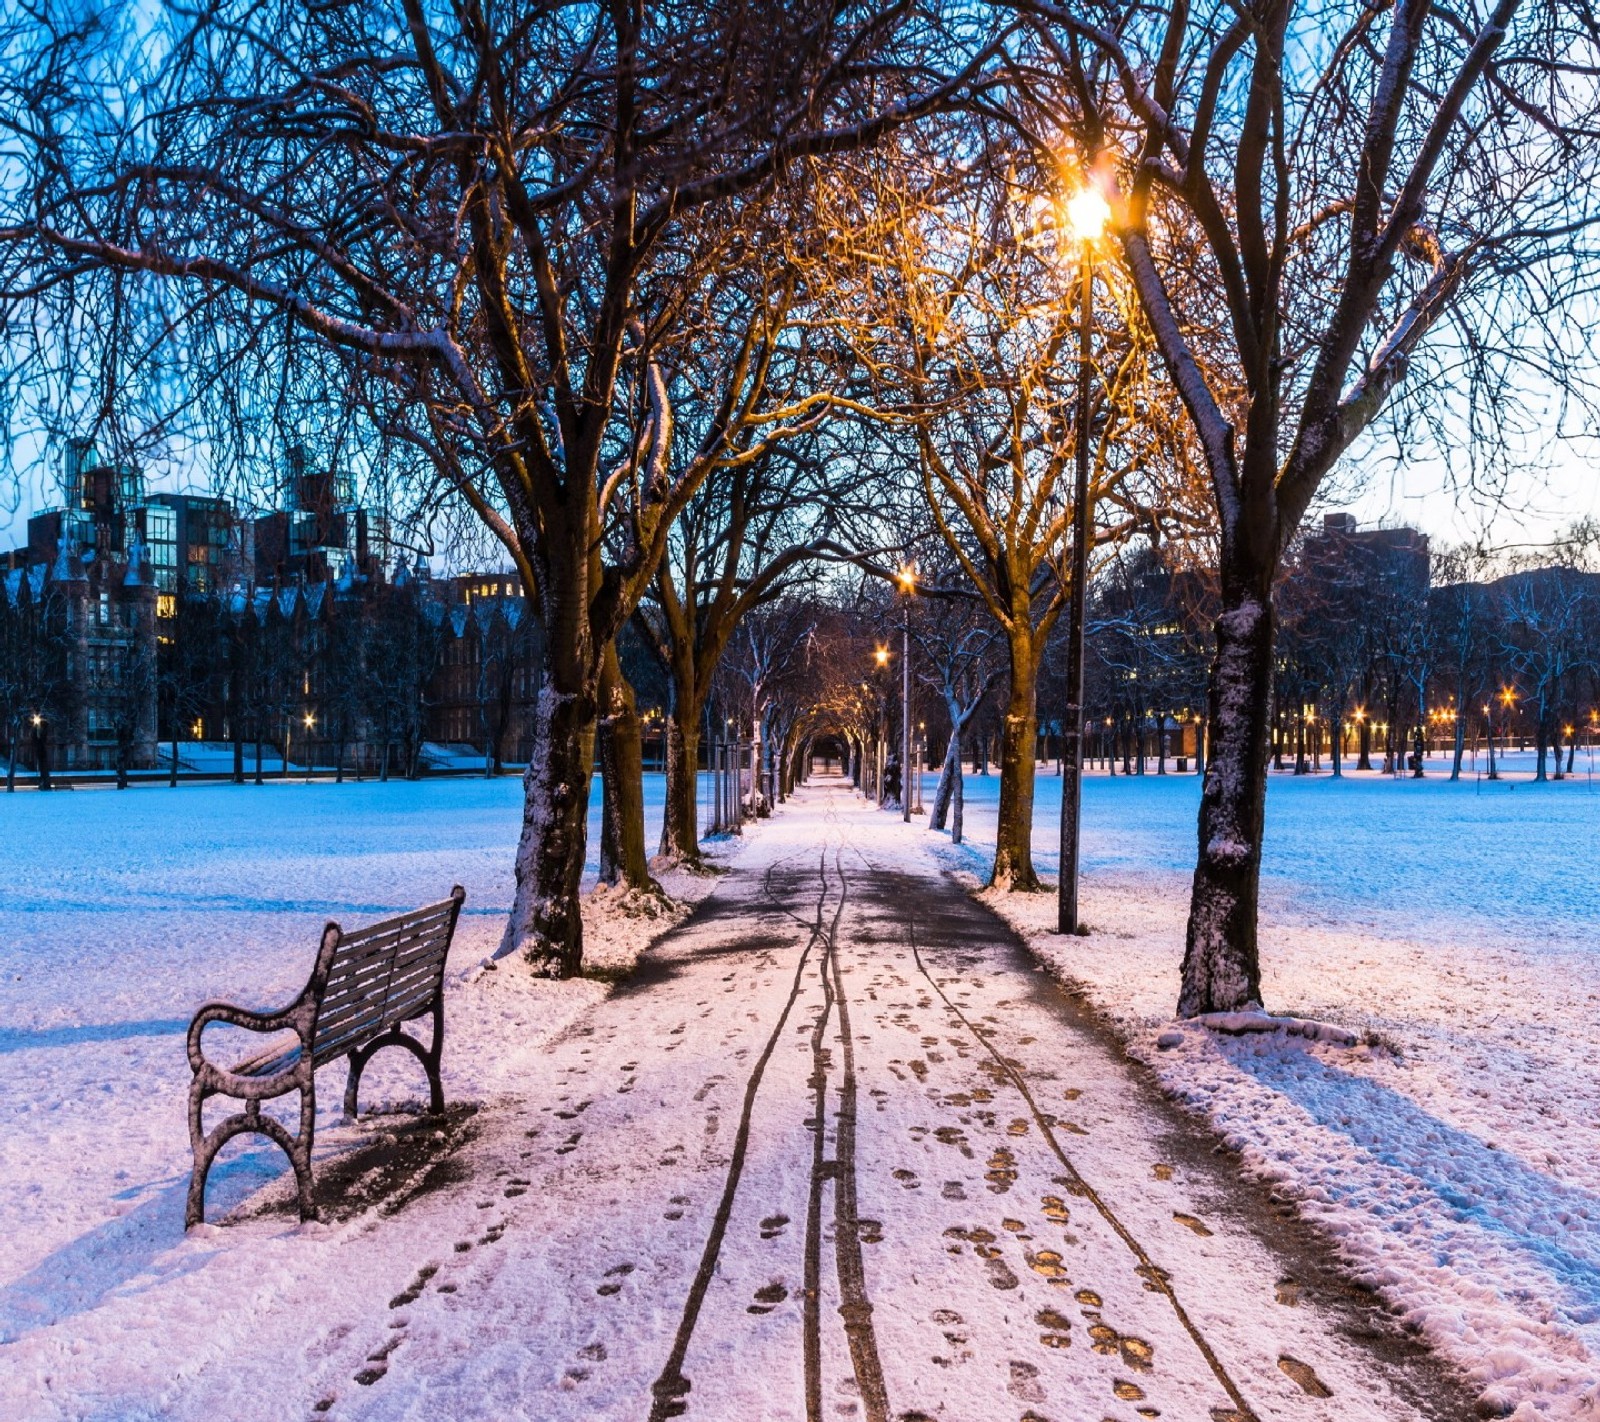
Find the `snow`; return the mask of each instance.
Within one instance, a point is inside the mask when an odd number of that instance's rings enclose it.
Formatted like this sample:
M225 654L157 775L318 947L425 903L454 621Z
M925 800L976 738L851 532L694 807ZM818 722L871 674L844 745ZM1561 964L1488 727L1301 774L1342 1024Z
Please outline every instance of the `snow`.
M768 890L830 845L877 872L977 871L996 815L994 778L967 778L966 847L835 794L822 812L788 809L718 849L740 878L674 876L668 891L689 900L725 886L633 985L612 988L666 923L626 894L591 895L584 908L590 977L564 984L484 967L508 907L522 796L514 779L88 791L0 799L0 1417L282 1417L336 1395L335 1417L640 1417L711 1225L748 1070L792 982L805 933ZM1173 1020L1199 789L1198 776L1086 778L1083 909L1090 937L1056 937L1052 896L986 895L1058 975L1081 987L1173 1097L1210 1120L1241 1161L1321 1226L1405 1323L1471 1375L1487 1409L1531 1422L1592 1416L1600 1397L1600 1087L1595 1082L1599 801L1586 774L1561 783L1272 777L1263 876L1263 990L1273 1030L1231 1034ZM884 996L856 1025L860 1072L888 1096L863 1096L863 1215L882 1223L886 1244L869 1251L891 1396L938 1395L937 1417L985 1420L1049 1392L1041 1416L1134 1416L1100 1387L1076 1305L1077 1342L1052 1372L1015 1301L1049 1289L1048 1262L989 1220L983 1112L958 1106L987 1039L1074 1082L1072 1159L1161 1260L1264 1417L1412 1418L1314 1310L1272 1307L1273 1259L1208 1208L1200 1181L1152 1174L1162 1142L1128 1067L1041 1020L1011 971L975 961L947 974L948 1010L896 983L917 893L849 910L839 980ZM455 881L468 895L448 978L445 1095L476 1110L443 1126L462 1172L392 1215L381 1205L305 1226L279 1208L291 1193L281 1152L246 1140L218 1159L203 1229L180 1229L189 1167L182 1032L206 998L277 1006L301 986L324 918L360 923L440 896ZM764 1399L790 1362L800 1272L731 1249L711 1278L706 1320L688 1365L701 1417L790 1416ZM393 1052L366 1073L361 1124L339 1122L340 1072L320 1080L318 1169L405 1128L423 1087L413 1062ZM729 1227L752 1242L768 1212L801 1221L811 1137L769 1103L758 1113L747 1179L763 1209ZM1163 1361L1193 1349L1135 1281L1123 1297L1115 1245L1083 1200L1071 1199L1073 1270L1147 1327ZM770 1087L796 1101L811 1079L813 981L781 1035ZM883 1183L902 1170L968 1185L948 1212L969 1238L922 1237L918 1203L959 1196ZM1010 1106L993 1109L1023 1177L1005 1208L1051 1177L1042 1121L1009 1137ZM1160 1376L1170 1418L1207 1418L1202 1371ZM991 1289L969 1247L986 1224L1022 1290ZM1311 1361L1336 1400L1307 1403L1272 1362L1278 1354ZM1056 778L1040 777L1037 862L1052 868ZM744 1306L778 1269L790 1298L757 1320ZM918 1033L952 1033L961 1005L983 1028L949 1051ZM828 1337L829 1377L849 1374L842 1336ZM651 843L659 827L660 780L647 781ZM353 1373L388 1368L382 1386L352 1386ZM932 1129L971 1140L970 1163ZM854 1398L829 1383L829 1413Z
M1197 775L1085 778L1082 910L1093 935L1069 940L1054 933L1055 896L982 895L1021 930L1050 969L1085 992L1178 1101L1208 1117L1245 1164L1327 1229L1364 1280L1482 1389L1485 1414L1532 1419L1589 1418L1600 1408L1600 1081L1594 1071L1600 1015L1600 877L1594 860L1600 816L1591 752L1580 751L1572 779L1531 785L1531 753L1503 757L1507 779L1490 783L1471 762L1456 785L1433 758L1426 779L1271 775L1268 798L1260 938L1266 1007L1336 1029L1297 1036L1286 1030L1232 1037L1174 1022L1200 786ZM993 777L968 777L965 846L932 837L948 865L981 876L998 800ZM1058 780L1041 774L1034 826L1039 869L1053 873Z
M1207 1150L1174 1154L1173 1124L1119 1053L1074 1018L983 917L929 876L928 838L835 789L816 791L723 849L738 873L672 886L716 895L619 990L596 978L559 985L481 963L505 908L520 810L502 782L28 797L5 843L26 897L8 897L0 923L7 996L0 1255L0 1415L10 1418L522 1418L550 1422L643 1418L697 1287L702 1293L681 1367L694 1419L799 1419L808 1183L845 1179L842 1070L859 1076L859 1243L874 1310L849 1312L839 1185L822 1188L819 1366L827 1416L862 1415L845 1323L871 1318L893 1416L1134 1418L1138 1401L1175 1420L1225 1416L1224 1372L1262 1418L1408 1422L1419 1415L1314 1301L1286 1307L1280 1259L1251 1232ZM204 1228L180 1230L188 1167L181 1030L194 1003L210 992L269 999L297 986L323 915L364 916L425 898L455 879L469 900L449 982L446 1098L477 1111L437 1127L452 1142L438 1186L303 1225L280 1208L290 1194L282 1157L269 1147L225 1152ZM321 1117L320 1164L402 1130L420 1081L404 1054L369 1069L362 1125ZM609 893L590 903L591 950L617 969L659 925ZM969 915L953 927L933 913L933 889ZM1333 1390L1327 1404L1285 1362Z
M280 1007L298 992L310 970L322 924L331 917L353 927L442 897L459 881L467 895L450 961L452 978L482 960L499 939L512 889L512 858L521 821L521 781L468 779L335 785L305 782L61 792L3 797L0 848L6 888L0 910L0 1342L93 1298L123 1269L125 1252L152 1250L186 1189L188 1067L182 1039L200 1004L218 998L252 1007ZM533 1049L605 994L602 980L540 985L507 974L492 992L451 995L445 1063L447 1084L486 1090L519 1059L469 1051L474 1033L506 1036ZM586 901L586 952L593 972L622 973L663 925L615 894ZM213 1172L213 1195L224 1209L282 1170L282 1154L264 1143L227 1148ZM377 1058L363 1082L363 1101L423 1090L407 1064ZM320 1086L319 1157L350 1143L338 1124L339 1092L331 1077ZM714 880L674 873L665 882L670 894L691 900L708 892ZM659 835L663 781L646 778L647 829ZM596 872L599 795L591 808L589 878ZM214 1056L227 1050L214 1030L206 1048Z

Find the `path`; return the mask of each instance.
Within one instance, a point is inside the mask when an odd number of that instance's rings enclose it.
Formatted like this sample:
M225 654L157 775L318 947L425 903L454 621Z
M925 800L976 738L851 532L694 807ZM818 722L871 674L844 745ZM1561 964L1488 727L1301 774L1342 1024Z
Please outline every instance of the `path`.
M1274 1220L988 913L921 858L911 834L834 783L819 784L761 827L717 893L649 955L636 975L550 1048L520 1110L487 1109L465 1157L471 1173L350 1234L315 1276L240 1303L229 1346L199 1353L145 1416L629 1419L1099 1422L1103 1419L1396 1419L1449 1414L1409 1402L1438 1380L1401 1346L1360 1336L1370 1313L1352 1305L1293 1228Z

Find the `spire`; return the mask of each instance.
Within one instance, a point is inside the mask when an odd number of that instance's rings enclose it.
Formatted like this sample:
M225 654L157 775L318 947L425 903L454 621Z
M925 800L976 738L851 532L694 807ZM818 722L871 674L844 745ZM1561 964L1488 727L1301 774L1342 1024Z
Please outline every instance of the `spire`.
M148 554L143 542L136 533L130 544L128 555L128 566L123 585L125 589L143 586L148 582Z
M76 542L69 534L63 533L58 540L58 553L51 572L51 583L87 582L87 577L76 549Z

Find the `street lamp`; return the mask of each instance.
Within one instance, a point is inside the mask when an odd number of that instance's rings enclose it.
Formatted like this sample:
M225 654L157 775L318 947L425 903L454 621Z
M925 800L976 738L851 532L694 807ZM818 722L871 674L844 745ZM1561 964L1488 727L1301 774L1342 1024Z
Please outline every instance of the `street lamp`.
M910 777L912 773L912 736L910 718L909 618L911 599L915 592L916 570L913 564L904 564L897 570L896 581L903 596L902 689L902 775L901 794L903 822L908 823L911 817Z
M1072 600L1069 612L1066 695L1058 887L1058 930L1065 935L1079 933L1078 886L1080 852L1085 608L1091 513L1089 506L1089 426L1093 283L1092 243L1102 236L1111 211L1101 191L1091 182L1066 203L1067 217L1080 246L1079 347L1079 385L1077 390L1075 492L1072 556Z

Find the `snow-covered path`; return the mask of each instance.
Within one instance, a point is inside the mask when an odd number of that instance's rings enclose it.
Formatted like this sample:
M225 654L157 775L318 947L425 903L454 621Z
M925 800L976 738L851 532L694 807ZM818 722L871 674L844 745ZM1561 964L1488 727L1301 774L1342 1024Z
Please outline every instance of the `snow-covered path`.
M1311 1258L1285 1259L1257 1203L985 910L932 868L896 823L825 783L758 828L713 898L647 956L637 973L540 1051L514 1053L474 1117L456 1117L432 1148L444 1158L395 1188L379 1152L328 1186L331 1222L301 1227L254 1197L227 1223L150 1252L118 1286L0 1349L0 1414L11 1417L646 1419L1054 1419L1388 1418L1459 1415L1447 1397L1420 1411L1405 1399L1430 1380L1396 1345L1357 1340L1364 1318ZM505 967L451 994L471 1051L494 1050L492 999L519 991Z

